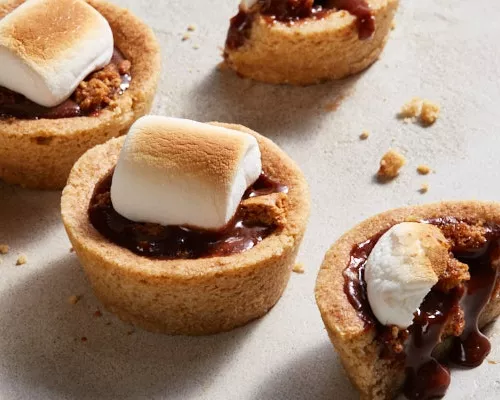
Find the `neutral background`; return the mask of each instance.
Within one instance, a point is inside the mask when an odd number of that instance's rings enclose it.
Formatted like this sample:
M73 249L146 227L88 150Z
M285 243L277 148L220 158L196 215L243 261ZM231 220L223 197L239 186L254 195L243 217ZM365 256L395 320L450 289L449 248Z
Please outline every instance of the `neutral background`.
M281 301L265 318L227 334L199 338L171 337L136 331L103 310L101 319L93 315L101 307L91 292L59 221L59 192L41 193L0 184L0 243L10 243L11 251L0 263L0 399L315 399L356 399L323 327L313 296L316 275L326 249L345 231L364 218L389 208L446 199L499 199L500 91L499 2L488 0L403 0L396 20L397 24L381 60L366 72L345 81L304 88L272 86L239 79L231 73L216 70L230 17L236 12L237 0L117 0L153 26L163 50L162 80L154 111L160 114L206 121L215 120L245 124L276 141L298 162L310 183L313 207L309 227L298 259L307 267L305 275L293 275ZM500 365L486 363L473 371L455 371L447 399L493 399L500 391ZM414 96L424 96L443 105L442 117L432 128L404 124L395 117L402 104ZM390 147L398 148L408 157L408 163L397 180L384 186L372 180L382 154ZM488 360L500 361L500 323L491 331L494 350ZM436 172L425 178L414 171L419 163L429 164ZM189 40L180 40L191 23L198 27ZM28 264L18 268L14 265L19 254L27 254ZM76 306L68 305L68 297L74 294L83 296ZM430 191L424 195L417 192L422 182L430 183ZM364 129L372 133L366 142L357 138Z

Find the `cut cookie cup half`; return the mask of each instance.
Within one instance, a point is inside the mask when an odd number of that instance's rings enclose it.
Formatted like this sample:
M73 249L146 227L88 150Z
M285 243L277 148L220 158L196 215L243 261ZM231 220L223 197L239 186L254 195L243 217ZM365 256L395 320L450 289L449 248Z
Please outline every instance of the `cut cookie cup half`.
M378 59L388 39L392 26L392 22L398 6L398 0L366 0L366 7L370 9L371 16L375 22L374 30L368 33L370 37L366 38L360 18L343 9L335 8L312 12L310 16L285 17L284 21L275 15L262 13L262 2L258 2L249 10L240 9L240 13L232 19L224 51L225 64L243 77L274 84L310 85L330 80L344 78L364 70Z
M94 228L89 219L89 206L95 187L115 167L124 139L114 139L89 151L75 164L62 197L62 217L69 237L87 275L96 295L107 309L115 313L122 319L150 331L172 334L201 335L227 331L247 323L266 314L280 298L287 284L305 230L309 212L309 193L307 184L299 168L285 153L269 140L243 126L213 123L215 125L252 134L258 141L262 155L262 169L267 176L288 187L288 193L275 197L271 195L263 202L273 210L280 208L280 224L276 230L251 249L233 255L193 259L155 259L139 255L106 239Z
M45 119L0 118L0 178L6 182L36 189L62 189L73 165L85 151L114 137L125 134L134 121L150 111L160 75L160 53L159 46L151 29L127 10L102 0L88 0L87 2L105 17L112 29L115 46L131 64L130 74L131 78L130 86L109 105L101 110L95 115L67 118ZM9 0L0 5L0 19L25 2L22 0Z
M443 396L451 380L447 365L471 368L480 365L490 350L488 341L479 330L494 320L500 313L499 250L500 228L500 204L472 201L459 202L447 202L397 209L380 214L364 221L342 236L327 253L319 273L315 290L316 300L329 336L351 381L359 391L362 399L392 399L402 392L409 398L431 398ZM386 322L382 324L375 316L374 310L380 306L371 299L386 300L385 296L371 293L366 278L372 252L386 235L394 235L394 228L408 225L432 225L449 251L444 251L445 267L437 275L437 281L413 315L411 325L402 327ZM407 292L412 291L420 277L411 277L397 285L397 290L407 285ZM405 242L394 238L392 250L396 256L402 255L401 248L396 249L396 244ZM396 310L406 301L403 297L391 299ZM411 264L419 255L410 251L406 260ZM437 253L432 251L431 260Z

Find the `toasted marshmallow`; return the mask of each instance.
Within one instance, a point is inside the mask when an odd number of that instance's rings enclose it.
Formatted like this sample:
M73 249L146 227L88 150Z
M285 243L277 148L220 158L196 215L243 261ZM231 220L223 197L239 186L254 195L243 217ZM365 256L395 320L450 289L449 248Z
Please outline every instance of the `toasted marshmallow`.
M256 3L257 5L258 0L241 0L240 5L242 9L246 11L251 9Z
M412 324L415 312L446 269L449 256L449 245L439 228L433 225L413 222L406 222L395 225L380 238L368 257L365 268L365 279L367 287L368 300L376 318L384 325L395 325L401 328L406 328Z
M28 0L2 19L0 21L0 85L23 95L34 102L46 107L56 106L68 98L83 79L90 73L107 65L112 57L114 45L112 31L107 21L98 11L82 0Z
M111 200L116 211L130 220L168 225L190 226L210 230L219 229L228 223L234 215L247 188L257 180L262 170L260 149L257 141L253 136L241 132L188 120L155 116L148 116L140 119L132 126L127 136L114 173L111 189Z

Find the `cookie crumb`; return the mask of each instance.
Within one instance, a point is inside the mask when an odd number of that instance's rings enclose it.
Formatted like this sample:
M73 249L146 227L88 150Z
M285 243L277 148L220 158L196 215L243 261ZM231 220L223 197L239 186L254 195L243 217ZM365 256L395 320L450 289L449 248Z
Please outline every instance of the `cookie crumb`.
M74 253L75 251L73 247L72 246L69 250L70 253Z
M417 172L422 175L426 175L430 173L431 171L430 167L426 165L419 165L417 168Z
M196 25L192 24L190 24L189 26L188 24L187 31L192 32L194 32L196 29Z
M429 100L424 100L423 103L421 111L420 118L423 124L427 125L431 125L435 123L439 116L440 110L440 106L437 104Z
M81 337L81 342L87 342L88 341L87 337Z
M421 188L419 190L420 193L423 194L427 193L429 189L429 184L425 183L424 182L421 186Z
M68 298L68 303L72 305L76 305L79 302L80 298L80 297L76 295L73 295Z
M100 310L96 310L93 315L94 315L94 317L98 318L102 317L102 312Z
M27 263L27 257L24 255L20 255L17 260L16 263L17 266L23 265Z
M197 50L198 48L199 50L200 46L196 44L194 46L193 44L193 49Z
M361 141L362 140L365 140L369 138L370 134L369 132L365 130L365 131L362 132L359 137Z
M9 246L6 244L0 244L0 254L4 255L8 253L9 251Z
M191 35L189 33L185 33L184 35L183 33L182 40L182 41L186 41L186 40L190 39Z
M423 101L421 98L417 97L413 97L412 99L403 106L400 112L400 117L404 118L402 119L418 117L420 114L422 109Z
M399 170L404 166L406 162L406 158L394 149L390 149L382 158L380 162L380 167L377 173L378 177L383 180L389 179L393 179L399 175Z
M394 30L396 27L396 22L393 20L391 24L391 30Z
M294 273L303 274L305 272L304 265L301 263L296 263L293 268L292 270Z
M488 364L496 365L500 363L499 362L492 360L488 360Z

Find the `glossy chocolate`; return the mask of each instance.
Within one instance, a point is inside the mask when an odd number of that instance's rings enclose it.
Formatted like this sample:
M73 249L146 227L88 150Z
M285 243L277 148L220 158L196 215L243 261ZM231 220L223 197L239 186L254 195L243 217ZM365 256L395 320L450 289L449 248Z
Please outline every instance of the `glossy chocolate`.
M243 10L241 7L237 15L231 19L226 42L226 46L231 49L235 49L243 45L248 37L254 19L257 12L266 17L270 23L277 21L291 25L309 19L322 19L332 12L344 10L357 17L358 33L360 40L369 39L373 34L375 30L375 20L370 7L366 0L260 0L256 8L251 10Z
M112 180L112 172L96 186L89 208L89 219L96 230L113 243L128 249L137 254L157 259L193 259L231 255L251 249L276 230L277 226L253 222L246 219L245 215L240 208L233 219L222 229L218 231L208 231L179 226L166 226L133 222L120 215L115 211L111 202L110 191ZM261 175L259 179L245 192L244 199L268 194L288 191L287 187L272 180L265 175Z
M88 112L83 112L77 102L75 102L72 96L68 99L59 105L51 108L44 107L33 102L22 95L0 86L0 119L6 119L10 118L34 120L39 119L49 119L70 118L74 117L96 115L99 110L91 110ZM120 86L120 95L129 88L132 77L128 74L121 75L122 83ZM110 64L117 65L126 59L121 52L115 48Z
M344 271L344 291L350 302L365 325L365 330L377 325L377 321L370 306L367 295L366 283L364 279L365 265L369 255L380 238L386 232L382 232L374 237L353 247L351 252L349 265Z
M463 332L459 338L454 338L450 359L455 364L464 367L472 368L480 365L489 353L491 349L490 343L486 336L480 332L478 325L479 316L491 297L493 291L499 275L499 270L492 267L492 258L498 259L500 244L499 239L496 238L488 242L484 248L476 251L471 254L457 254L456 256L460 261L469 265L471 275L471 279L467 284L463 300L461 304L467 323Z
M470 368L480 365L489 353L491 348L489 341L479 330L478 320L492 293L499 279L499 270L492 266L492 258L497 259L500 254L500 226L488 225L485 230L485 244L483 248L453 249L455 258L468 265L471 279L448 293L444 293L435 288L431 291L415 314L414 322L408 329L408 338L404 352L406 377L404 392L408 399L430 399L443 397L450 383L450 371L445 365L449 363ZM367 258L385 230L364 242L354 246L351 252L349 264L344 272L344 291L349 301L365 324L366 329L376 328L378 337L384 344L384 338L390 328L382 326L374 316L367 298L364 270ZM461 336L451 338L451 345L444 355L443 359L438 360L432 356L440 342L445 326L452 314L456 314L460 307L464 311L465 326ZM465 222L452 217L446 217L422 222L431 223L440 227L453 229L457 224ZM383 348L384 357L389 353Z
M436 360L432 355L441 338L442 333L450 315L459 306L459 302L463 294L463 289L454 289L449 293L443 293L436 290L431 291L415 314L413 324L409 328L409 342L405 350L406 356L405 365L406 379L404 387L404 394L409 399L428 399L439 398L445 395L451 380L449 369Z

